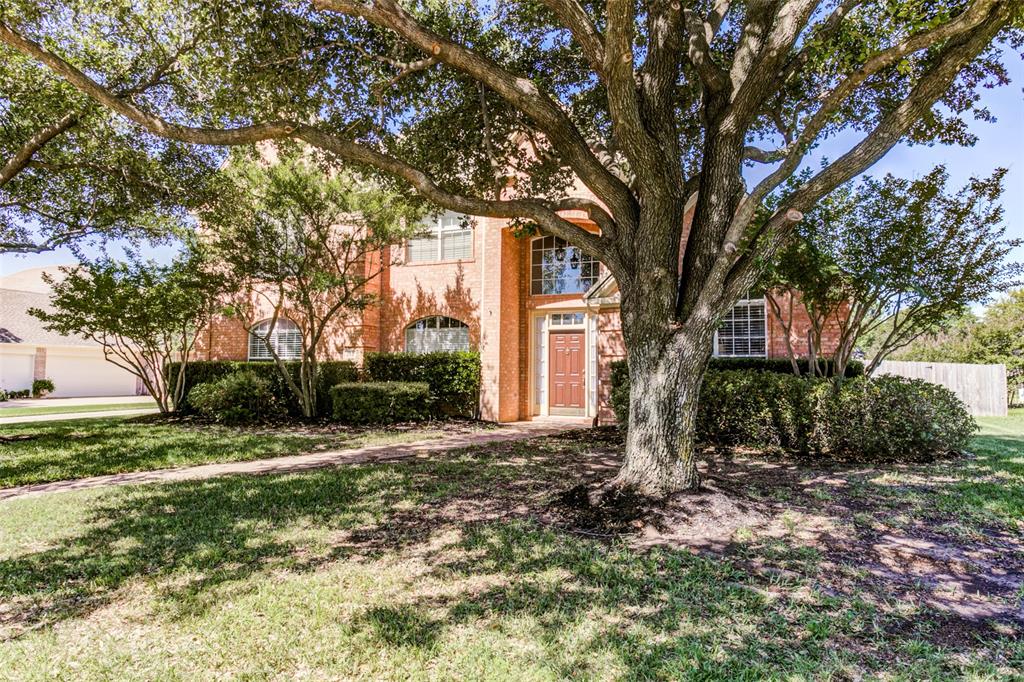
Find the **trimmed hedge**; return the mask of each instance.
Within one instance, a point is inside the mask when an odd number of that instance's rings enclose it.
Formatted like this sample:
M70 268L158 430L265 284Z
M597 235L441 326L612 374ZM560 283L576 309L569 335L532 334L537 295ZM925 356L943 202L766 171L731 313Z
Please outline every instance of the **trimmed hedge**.
M712 357L709 363L709 369L718 370L745 370L769 372L787 375L792 375L792 367L789 358L746 358ZM851 378L864 375L865 368L863 363L855 360L850 360L843 376ZM802 376L806 376L808 367L808 359L799 357L797 361ZM826 359L821 362L825 369L826 375L831 376L833 372L832 366Z
M285 412L273 392L269 381L251 371L240 371L227 374L214 381L200 384L192 388L188 395L189 402L195 410L204 415L225 424L243 424L267 421L284 416Z
M962 402L950 389L922 380L891 376L881 376L874 379L862 378L845 382L838 393L828 384L815 387L812 398L816 417L812 446L816 449L844 459L869 459L875 461L927 461L938 455L943 455L963 449L977 429L976 422L967 412Z
M839 459L878 462L925 461L963 449L977 427L961 401L949 390L927 382L888 376L871 379L861 377L845 381L837 388L832 381L759 371L711 370L706 373L700 395L695 427L697 442L729 446L743 446L832 456ZM629 424L629 377L623 365L612 370L611 403L620 424Z
M431 418L433 411L430 385L425 382L356 382L338 384L330 389L333 407L332 416L337 421L349 424L383 424L410 421L421 421Z
M419 354L402 352L396 353L368 353L364 358L364 371L369 382L423 382L429 385L436 412L439 416L462 416L471 417L476 415L479 402L481 374L480 354L472 351L455 351Z
M269 382L271 393L290 416L300 416L302 412L298 399L294 396L274 362L212 361L190 361L187 365L182 403L176 411L187 414L194 411L189 399L190 392L195 386L213 382L227 375L246 370ZM330 388L336 384L355 381L359 378L359 370L352 361L320 361L317 396L318 414L323 415L329 414L331 407ZM169 385L173 386L181 364L176 362L169 365ZM298 378L300 365L298 361L285 362L294 379Z
M769 449L782 449L805 452L809 449L812 420L810 385L825 382L805 379L789 374L743 370L710 370L706 376L701 391L695 428L697 441L719 445L734 446L740 445Z

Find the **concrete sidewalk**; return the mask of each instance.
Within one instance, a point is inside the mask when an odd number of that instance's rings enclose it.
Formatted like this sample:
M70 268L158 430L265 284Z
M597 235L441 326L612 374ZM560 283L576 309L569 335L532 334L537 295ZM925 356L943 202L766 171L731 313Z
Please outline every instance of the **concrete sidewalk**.
M249 461L201 465L190 467L115 474L79 479L27 485L0 489L0 500L67 491L155 482L164 482L207 479L219 476L241 474L277 474L303 471L334 466L424 458L443 451L494 443L529 439L590 427L590 419L539 419L534 421L506 423L492 430L453 435L405 444L372 446L347 450L329 451Z
M147 395L137 396L111 396L89 397L57 398L17 399L0 402L0 416L4 409L14 408L71 407L90 405L103 406L101 405L138 403L147 405L154 402L153 398Z
M55 413L50 414L24 415L9 417L0 416L0 426L7 424L14 424L59 421L81 419L126 416L135 416L154 413L158 412L158 408L148 408L125 410L113 410L89 412Z

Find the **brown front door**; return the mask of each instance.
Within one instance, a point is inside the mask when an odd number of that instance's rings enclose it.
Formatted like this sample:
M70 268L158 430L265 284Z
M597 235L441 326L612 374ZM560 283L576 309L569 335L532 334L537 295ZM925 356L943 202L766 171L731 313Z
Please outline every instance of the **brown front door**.
M549 413L555 415L585 415L585 366L584 335L583 331L553 331L550 335L550 346Z

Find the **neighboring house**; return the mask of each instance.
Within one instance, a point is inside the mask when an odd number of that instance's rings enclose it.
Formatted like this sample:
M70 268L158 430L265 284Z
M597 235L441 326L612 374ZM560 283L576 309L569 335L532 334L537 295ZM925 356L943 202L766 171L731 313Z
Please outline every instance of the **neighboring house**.
M557 237L515 238L506 220L445 213L430 224L430 234L390 248L381 258L390 265L369 285L379 302L334 331L322 346L323 357L360 361L365 352L478 349L482 360L481 416L492 421L513 421L547 414L597 417L603 424L615 420L609 402L610 363L624 357L616 284L599 263ZM713 354L734 357L786 357L784 334L766 307L764 296L759 294L739 302L726 317L715 338ZM264 360L269 356L263 343L236 319L218 317L200 339L196 354L199 359ZM271 338L281 356L297 358L300 346L298 328L289 320L280 320ZM805 315L793 324L792 341L797 352L805 352L808 323ZM580 213L566 212L565 217L592 230L598 229ZM693 213L692 202L685 219L687 231Z
M28 314L30 308L50 309L49 288L39 275L46 270L56 272L56 268L35 268L0 278L0 389L9 390L30 389L34 379L50 378L56 387L52 397L108 396L126 396L139 394L138 383L135 376L105 360L101 345L77 336L66 336L44 329L42 321Z

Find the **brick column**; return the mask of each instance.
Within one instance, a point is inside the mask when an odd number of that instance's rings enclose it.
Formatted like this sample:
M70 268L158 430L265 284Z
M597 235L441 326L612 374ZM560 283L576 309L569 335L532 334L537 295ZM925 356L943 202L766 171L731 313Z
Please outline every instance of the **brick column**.
M33 377L34 380L42 379L46 378L46 348L42 347L36 347L34 358Z
M519 339L519 244L508 229L503 227L504 221L493 219L480 219L482 223L477 231L482 241L482 293L480 303L480 349L482 369L481 386L481 415L483 419L503 422L519 420L519 381L521 354Z

